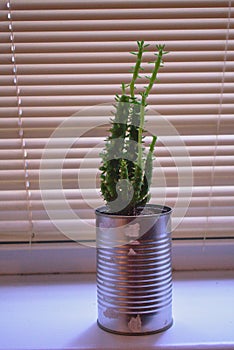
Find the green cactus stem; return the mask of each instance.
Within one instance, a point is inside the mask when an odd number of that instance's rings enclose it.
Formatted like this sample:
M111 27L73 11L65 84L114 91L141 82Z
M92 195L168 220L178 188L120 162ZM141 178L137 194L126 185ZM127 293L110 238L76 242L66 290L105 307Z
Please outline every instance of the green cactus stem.
M149 80L148 84L138 96L135 95L136 85L141 70L143 70L142 65L143 55L149 45L144 44L143 40L137 42L138 52L132 52L136 57L136 62L132 72L132 78L129 84L122 83L122 96L116 95L115 109L111 123L110 133L106 141L105 148L101 155L102 159L102 163L100 167L101 175L101 192L103 197L106 202L109 212L118 214L129 215L134 215L139 211L139 207L143 207L150 199L150 194L149 190L152 181L153 155L157 137L153 136L147 155L144 153L144 132L145 112L147 105L147 99L157 79L158 72L163 63L163 57L167 52L164 51L164 45L156 45L157 50L155 62L151 74L147 79ZM129 93L126 92L129 88Z

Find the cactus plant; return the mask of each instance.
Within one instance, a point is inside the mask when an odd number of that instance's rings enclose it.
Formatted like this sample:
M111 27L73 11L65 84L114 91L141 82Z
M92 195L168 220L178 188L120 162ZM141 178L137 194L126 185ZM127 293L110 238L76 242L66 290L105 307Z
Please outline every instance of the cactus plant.
M101 174L101 192L103 197L106 202L108 212L115 214L128 215L137 215L150 199L150 188L152 176L153 159L153 155L157 137L153 136L147 154L145 154L144 143L144 129L145 115L147 104L147 99L153 86L157 80L157 74L160 68L163 64L163 57L167 52L164 51L165 45L156 45L157 50L155 59L150 76L147 75L148 83L140 93L136 97L136 82L141 77L139 72L143 71L142 64L143 55L149 45L144 43L144 41L137 41L138 51L130 53L136 56L136 61L132 73L132 78L129 84L122 83L122 91L121 95L116 94L113 117L111 124L110 133L106 141L104 151L101 153L102 161L100 168Z

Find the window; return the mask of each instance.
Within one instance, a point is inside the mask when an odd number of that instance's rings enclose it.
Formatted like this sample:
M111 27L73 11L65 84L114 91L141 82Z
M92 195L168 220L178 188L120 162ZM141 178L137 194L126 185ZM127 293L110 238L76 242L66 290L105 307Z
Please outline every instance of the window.
M88 245L93 245L94 208L102 204L98 189L98 175L99 155L108 129L109 111L116 92L120 92L121 82L127 82L130 76L129 72L135 57L128 52L136 50L136 41L142 39L151 44L144 58L150 60L155 50L155 43L165 43L169 53L165 58L165 65L159 73L159 82L151 95L146 140L146 146L149 140L148 136L162 120L174 130L169 136L159 130L159 136L152 188L152 202L165 203L174 208L173 239L233 238L234 175L234 129L233 20L231 16L233 9L231 0L89 0L85 1L59 0L0 0L1 31L0 36L0 91L0 159L0 239L1 245L16 243L64 243L74 238ZM146 76L151 66L144 64ZM62 191L58 190L58 181L62 187ZM147 80L142 78L142 87Z

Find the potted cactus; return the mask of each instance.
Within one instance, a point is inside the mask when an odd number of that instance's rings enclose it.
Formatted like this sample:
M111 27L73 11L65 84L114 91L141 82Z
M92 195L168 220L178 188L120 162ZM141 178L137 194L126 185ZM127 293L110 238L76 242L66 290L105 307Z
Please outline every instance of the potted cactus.
M116 95L115 109L111 123L110 132L101 155L102 161L100 168L101 174L101 193L107 205L96 210L97 241L97 285L98 307L98 323L100 327L108 331L121 334L148 334L158 332L169 328L172 324L172 313L171 309L172 299L171 252L170 219L171 207L149 204L153 162L153 155L157 137L154 135L146 153L144 144L145 126L145 116L148 96L157 79L158 72L163 63L164 45L156 45L157 50L151 73L147 78L148 82L143 91L136 95L136 85L143 69L142 64L143 55L149 45L141 41L137 42L138 50L131 53L136 56L136 62L132 72L132 78L129 84L122 84L122 95Z

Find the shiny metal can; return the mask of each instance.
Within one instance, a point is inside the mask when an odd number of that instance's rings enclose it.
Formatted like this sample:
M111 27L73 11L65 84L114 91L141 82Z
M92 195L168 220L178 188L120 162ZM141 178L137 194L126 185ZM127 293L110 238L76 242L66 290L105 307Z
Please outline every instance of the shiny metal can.
M103 329L114 333L130 335L136 335L156 333L168 329L172 324L172 281L171 246L171 207L156 205L147 205L140 215L134 216L126 216L109 214L104 207L96 209L97 243L97 290L98 312L98 325Z

